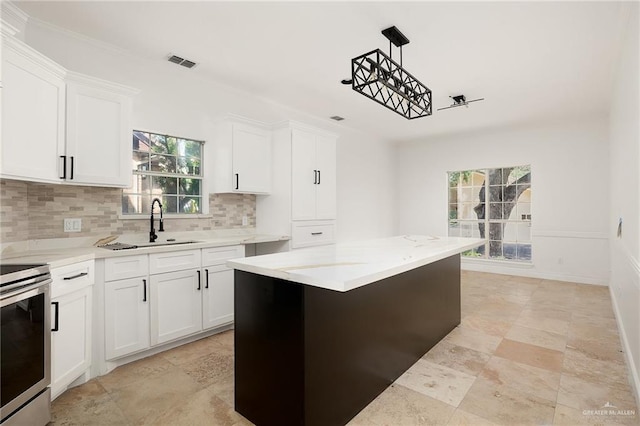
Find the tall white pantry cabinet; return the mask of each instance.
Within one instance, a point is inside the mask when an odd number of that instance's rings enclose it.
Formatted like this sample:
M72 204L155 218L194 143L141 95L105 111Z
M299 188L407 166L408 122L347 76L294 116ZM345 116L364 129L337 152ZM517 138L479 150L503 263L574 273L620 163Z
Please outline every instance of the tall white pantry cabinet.
M294 249L303 247L335 243L336 217L336 153L337 135L323 130L293 121L287 121L273 127L273 167L271 196L265 197L258 197L256 207L257 215L260 219L257 224L258 232L291 235L290 248Z

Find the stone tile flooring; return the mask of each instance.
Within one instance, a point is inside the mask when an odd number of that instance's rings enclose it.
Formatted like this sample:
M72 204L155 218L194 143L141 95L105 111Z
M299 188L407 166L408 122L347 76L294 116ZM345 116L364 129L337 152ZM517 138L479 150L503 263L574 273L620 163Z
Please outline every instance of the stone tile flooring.
M354 418L349 424L366 426L381 425L399 426L408 425L639 425L640 418L630 385L608 290L604 287L463 271L462 278L462 323ZM52 403L53 425L252 425L233 410L233 332L229 331L120 367L109 374L67 391ZM609 410L617 412L611 415L589 414Z

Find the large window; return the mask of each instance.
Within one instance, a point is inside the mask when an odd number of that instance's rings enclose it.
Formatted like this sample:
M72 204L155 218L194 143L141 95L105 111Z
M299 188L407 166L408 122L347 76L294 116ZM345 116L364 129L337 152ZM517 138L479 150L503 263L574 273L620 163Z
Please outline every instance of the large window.
M448 172L449 190L449 236L456 236L483 238L488 242L479 248L463 253L464 256L480 258L530 262L532 258L531 245L531 166L526 165L509 167Z
M124 215L149 214L151 203L154 198L159 198L163 206L163 212L170 214L181 214L186 215L202 213L202 162L203 142L189 139L140 131L133 131L133 179L131 188L123 190L122 211Z

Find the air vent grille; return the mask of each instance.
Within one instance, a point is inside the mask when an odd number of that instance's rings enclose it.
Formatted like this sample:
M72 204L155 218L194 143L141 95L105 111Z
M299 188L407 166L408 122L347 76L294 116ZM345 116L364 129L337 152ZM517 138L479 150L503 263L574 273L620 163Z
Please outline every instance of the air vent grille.
M168 57L168 61L185 67L188 68L192 68L198 64L188 59L185 59L179 56L170 54Z

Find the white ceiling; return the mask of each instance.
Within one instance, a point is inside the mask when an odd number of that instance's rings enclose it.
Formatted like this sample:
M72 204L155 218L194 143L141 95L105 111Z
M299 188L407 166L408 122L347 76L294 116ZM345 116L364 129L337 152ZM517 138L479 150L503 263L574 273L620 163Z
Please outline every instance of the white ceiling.
M614 69L628 8L619 2L195 2L143 2L117 1L33 2L15 2L30 16L159 61L164 61L170 52L200 63L190 72L245 90L321 117L339 115L347 118L342 124L394 140L409 140L439 134L597 114L607 114ZM390 45L380 30L396 25L411 41L403 49L404 67L433 91L434 114L429 117L407 120L340 84L341 79L350 77L350 59L378 47L387 53ZM449 95L465 94L467 98L486 97L485 101L445 111L435 111L451 103Z

